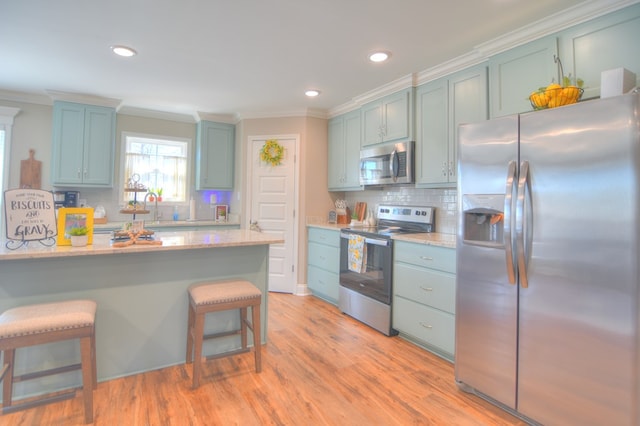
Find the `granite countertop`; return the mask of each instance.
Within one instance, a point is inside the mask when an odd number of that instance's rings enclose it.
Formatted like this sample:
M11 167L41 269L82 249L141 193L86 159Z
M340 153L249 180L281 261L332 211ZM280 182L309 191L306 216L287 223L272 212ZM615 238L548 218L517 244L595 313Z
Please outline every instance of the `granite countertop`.
M244 229L224 229L220 230L211 229L207 230L164 232L157 232L153 235L156 241L161 241L162 245L131 245L123 247L112 247L111 235L107 234L93 234L93 244L84 247L56 246L46 247L38 241L33 241L15 250L8 250L4 242L0 248L0 261L7 260L43 258L68 257L92 255L105 255L123 253L178 250L259 245L284 243L284 240L260 232Z
M433 232L435 233L398 234L393 236L393 240L424 244L450 248L456 248L456 234L448 234Z
M240 226L240 223L228 222L220 222L212 220L181 220L177 221L167 220L163 220L155 222L144 220L145 227L151 228L176 227L195 227L230 226ZM93 224L94 230L100 231L101 230L106 230L121 229L126 222L109 222L105 224Z
M394 234L392 237L394 240L411 242L450 248L456 248L456 234L448 234L435 232L433 233L398 234ZM306 226L325 229L338 230L345 228L350 227L350 224L340 224L318 223L310 223Z

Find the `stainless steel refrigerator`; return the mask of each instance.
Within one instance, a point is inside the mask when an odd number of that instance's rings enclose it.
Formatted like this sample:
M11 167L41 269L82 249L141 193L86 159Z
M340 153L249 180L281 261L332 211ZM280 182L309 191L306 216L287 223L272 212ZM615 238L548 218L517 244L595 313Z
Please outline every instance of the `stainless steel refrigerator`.
M532 422L548 425L640 425L639 249L640 219L640 95L636 93L460 126L458 144L458 203L455 379L463 390L474 392Z

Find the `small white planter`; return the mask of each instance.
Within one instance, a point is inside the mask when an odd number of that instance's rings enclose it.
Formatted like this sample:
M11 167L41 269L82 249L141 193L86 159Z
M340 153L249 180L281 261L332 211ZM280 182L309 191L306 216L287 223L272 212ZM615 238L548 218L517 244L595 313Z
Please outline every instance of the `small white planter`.
M70 236L71 244L74 247L83 247L87 245L88 241L88 235L76 236L71 235L73 236Z

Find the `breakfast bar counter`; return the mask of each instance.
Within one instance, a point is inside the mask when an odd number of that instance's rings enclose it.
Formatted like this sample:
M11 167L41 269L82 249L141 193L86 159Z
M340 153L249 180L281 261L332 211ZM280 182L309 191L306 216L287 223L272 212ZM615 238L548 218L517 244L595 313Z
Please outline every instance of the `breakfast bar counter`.
M261 309L262 341L266 343L269 245L284 243L280 238L250 230L201 230L180 232L156 232L155 239L163 245L131 245L124 247L113 247L109 235L93 235L93 244L86 247L57 246L45 247L36 240L16 250L0 248L0 311L22 305L83 298L95 300L98 305L96 324L98 379L102 381L185 362L188 299L187 287L195 282L229 279L247 279L263 292ZM67 356L72 362L77 356L77 346L52 344L23 349L18 355L19 369L29 369L46 362L46 351L56 351L58 359ZM207 332L227 331L239 327L237 312L218 312L207 319ZM205 345L205 353L221 352L236 348L238 344L236 335ZM18 397L42 390L43 384L36 381L15 384L14 394ZM71 372L55 383L46 382L46 386L63 388L80 382L79 372Z

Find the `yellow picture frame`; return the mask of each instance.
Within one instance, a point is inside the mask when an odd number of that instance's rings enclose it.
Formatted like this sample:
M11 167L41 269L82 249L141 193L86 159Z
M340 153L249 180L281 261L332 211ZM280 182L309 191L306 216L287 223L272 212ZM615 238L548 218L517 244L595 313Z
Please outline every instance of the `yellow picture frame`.
M57 227L58 231L57 238L57 245L62 246L67 245L71 245L70 234L71 228L80 226L84 226L88 228L88 244L92 244L93 238L93 224L94 208L69 208L63 207L58 209Z

